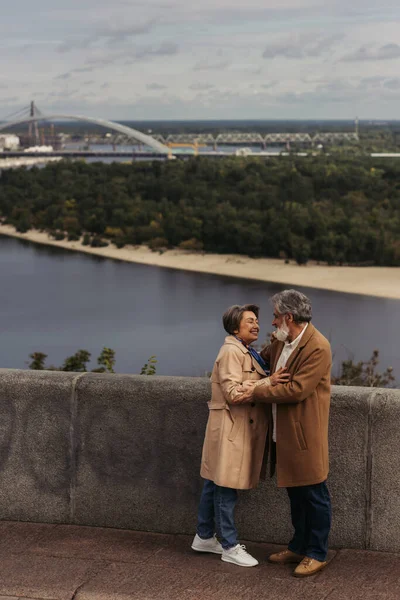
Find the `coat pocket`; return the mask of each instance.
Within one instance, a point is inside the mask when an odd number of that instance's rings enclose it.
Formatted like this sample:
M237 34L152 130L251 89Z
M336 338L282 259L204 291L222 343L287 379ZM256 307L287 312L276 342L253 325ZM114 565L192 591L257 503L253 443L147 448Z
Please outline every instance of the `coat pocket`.
M296 434L298 443L301 450L307 450L308 448L305 438L303 430L301 423L297 421L295 424Z
M244 422L244 419L240 417L235 417L234 421L229 434L228 436L228 440L233 442L241 429Z

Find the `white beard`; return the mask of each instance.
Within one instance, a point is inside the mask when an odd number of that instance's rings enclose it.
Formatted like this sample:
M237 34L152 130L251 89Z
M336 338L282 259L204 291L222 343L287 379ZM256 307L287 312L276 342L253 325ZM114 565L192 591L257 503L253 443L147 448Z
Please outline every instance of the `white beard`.
M283 324L282 326L275 331L275 335L276 339L282 342L286 342L287 339L289 335L289 330L286 325L287 324Z

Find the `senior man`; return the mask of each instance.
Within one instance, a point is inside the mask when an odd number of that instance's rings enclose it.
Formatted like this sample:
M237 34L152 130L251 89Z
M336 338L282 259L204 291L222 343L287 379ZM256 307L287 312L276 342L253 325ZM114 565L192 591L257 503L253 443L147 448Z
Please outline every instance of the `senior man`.
M274 310L272 325L276 328L274 335L277 339L260 354L271 364L271 373L285 366L292 377L289 383L279 384L274 387L261 385L254 387L254 382L243 383L244 394L240 401L272 404L272 425L269 429L269 447L271 454L271 474L276 466L278 487L286 487L289 495L294 536L288 545L288 549L270 556L268 561L280 564L299 563L294 572L295 577L305 577L316 573L326 566L329 533L331 525L331 502L326 482L329 469L328 446L328 427L330 400L331 352L329 341L311 324L312 309L310 300L297 290L286 290L273 296L271 300Z

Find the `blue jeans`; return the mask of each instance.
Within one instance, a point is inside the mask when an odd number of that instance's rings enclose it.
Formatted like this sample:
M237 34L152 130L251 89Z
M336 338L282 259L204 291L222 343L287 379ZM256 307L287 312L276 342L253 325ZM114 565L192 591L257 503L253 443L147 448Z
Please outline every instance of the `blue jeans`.
M205 480L198 509L198 523L196 532L201 539L208 539L214 536L215 530L223 548L226 550L237 545L237 532L234 522L234 511L238 497L237 490L218 486L213 482L209 480Z
M295 530L294 535L288 547L292 551L320 561L325 561L328 549L328 540L331 524L331 503L326 481L315 485L286 488L290 499L292 523Z

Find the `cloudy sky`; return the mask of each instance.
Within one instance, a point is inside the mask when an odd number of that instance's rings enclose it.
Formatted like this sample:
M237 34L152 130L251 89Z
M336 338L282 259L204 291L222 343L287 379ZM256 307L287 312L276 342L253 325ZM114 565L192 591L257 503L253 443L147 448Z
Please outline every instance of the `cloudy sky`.
M114 119L278 118L359 118L400 119L400 0L239 0L71 0L14 0L1 10L0 33L0 119L34 100L43 112L82 114Z

